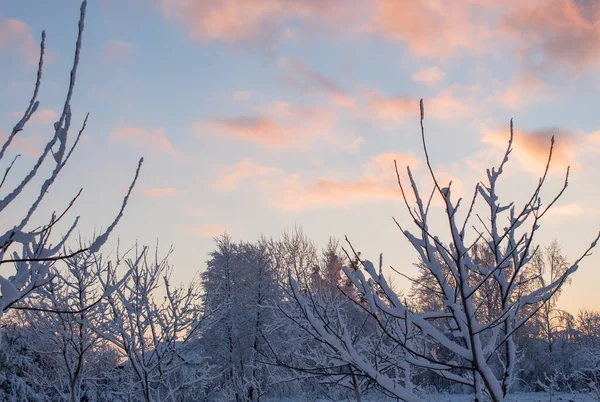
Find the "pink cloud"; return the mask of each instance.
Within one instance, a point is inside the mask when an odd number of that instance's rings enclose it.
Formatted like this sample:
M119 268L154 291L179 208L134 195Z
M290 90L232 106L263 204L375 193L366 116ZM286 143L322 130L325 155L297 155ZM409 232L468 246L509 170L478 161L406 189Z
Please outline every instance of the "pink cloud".
M598 67L600 63L600 25L598 21L600 17L600 3L593 1L559 0L549 0L538 2L523 2L522 6L515 8L503 19L502 30L505 35L511 35L520 46L519 53L528 64L545 68L554 68L559 67L575 73L580 73L585 69L591 67Z
M428 99L424 99L425 105L425 116L430 117L447 122L452 122L473 116L481 94L479 86L475 85L464 86L454 85L439 92L435 97Z
M175 150L168 138L165 136L166 130L163 128L151 129L151 130L141 127L121 126L113 131L110 136L110 140L119 143L138 148L148 148L152 151L158 153L167 153L171 154L175 153Z
M217 118L207 119L195 125L196 133L201 136L206 134L241 139L272 148L305 148L316 138L322 138L331 136L333 129L333 115L326 109L315 107L291 104L286 102L276 102L260 108L256 114L224 118Z
M576 143L572 132L555 127L529 131L514 129L513 155L520 161L523 168L539 175L543 170L548 158L552 136L556 137L552 158L552 171L562 174L567 166L571 165L575 170L581 167L576 163L575 154ZM483 141L501 147L505 147L509 138L506 130L502 131L490 131L484 133Z
M9 46L16 50L18 50L26 63L31 64L36 64L39 59L39 48L29 27L26 23L15 19L5 19L0 21L0 49Z
M413 117L418 116L418 100L411 97L397 96L386 96L377 91L372 91L367 95L368 101L368 114L366 117L373 120L387 122L402 122L408 117Z
M192 226L187 228L186 231L191 235L199 237L216 237L228 231L224 226L216 224L203 224L198 226Z
M511 109L519 109L529 105L546 101L551 100L553 97L551 92L547 85L537 77L525 75L521 75L514 80L505 88L492 94L487 100L488 101L499 103Z
M373 157L370 162L369 167L373 168L378 173L387 172L387 173L391 172L395 176L394 165L394 160L400 170L408 166L414 169L420 167L420 161L413 153L400 153L386 152Z
M432 67L428 68L422 69L412 74L412 80L418 82L424 83L425 85L432 86L443 80L446 76L446 73L436 67Z
M400 40L405 42L410 50L416 55L436 58L449 56L460 50L477 51L484 51L486 40L492 36L490 29L484 25L475 22L483 19L474 17L476 2L467 0L458 0L450 2L442 2L438 0L424 0L420 1L404 0L374 0L375 9L374 18L368 26L368 30L390 40Z
M325 178L318 178L315 182L308 185L304 188L310 198L308 201L312 203L325 203L329 204L339 202L344 203L358 201L366 199L397 198L399 194L395 185L386 185L372 178L364 178L356 181L352 180L344 180L338 181Z
M342 205L350 205L370 200L397 199L399 195L398 190L394 185L389 183L385 184L371 178L365 178L354 180L335 180L327 178L318 178L314 182L306 184L301 182L298 176L292 176L280 184L282 191L270 200L277 207L286 210L296 210L323 207L334 207Z
M130 54L133 48L132 44L119 40L112 40L104 45L103 50L103 55L106 61L113 62L123 62Z
M244 40L253 40L265 43L277 41L282 33L281 25L284 21L311 22L321 21L331 23L347 19L349 9L342 0L307 0L303 1L289 0L207 0L199 1L177 0L161 0L160 3L163 14L166 18L184 23L190 29L190 36L194 39L202 41L219 40L229 42Z
M460 52L479 53L496 53L500 47L507 48L517 46L521 55L531 63L541 55L544 67L562 67L577 72L592 66L597 66L600 60L600 5L594 1L564 0L509 0L501 1L463 0L444 1L440 0L373 0L366 2L352 2L340 0L206 0L200 1L178 0L159 0L163 17L182 23L189 31L192 38L200 41L251 42L270 48L284 38L299 38L307 27L312 32L324 29L328 32L343 32L347 34L368 33L393 41L402 41L412 53L418 57L445 58L453 56ZM415 77L417 81L431 83L440 79L434 76ZM338 99L341 103L350 101L346 97Z
M222 173L214 187L219 190L231 190L236 188L239 184L244 179L270 175L276 173L280 173L281 169L274 167L259 165L251 161L246 159L234 165L226 167L222 170Z
M426 118L432 118L445 121L454 121L472 116L477 102L477 95L480 89L476 86L460 86L454 85L439 92L434 98L424 99ZM377 91L372 91L367 94L368 103L366 107L366 115L363 110L363 117L386 124L403 122L408 118L414 118L420 116L419 99L405 96L386 96Z
M217 133L235 137L264 145L275 147L286 146L285 136L288 130L276 121L266 116L258 115L253 116L240 116L229 118L220 118L207 120L203 122L197 127L197 131L200 132L208 130Z
M176 188L172 187L158 187L154 188L144 188L142 192L144 196L155 198L159 198L177 196L180 192Z
M413 154L389 153L374 156L363 168L363 173L356 178L344 179L346 178L337 179L325 177L320 177L311 182L303 182L297 174L290 175L282 180L276 180L271 182L263 181L262 185L264 192L272 194L269 199L276 207L287 210L295 210L319 207L331 207L354 204L366 201L397 199L400 195L395 177L393 159L397 160L399 167L407 165L418 168L418 162Z

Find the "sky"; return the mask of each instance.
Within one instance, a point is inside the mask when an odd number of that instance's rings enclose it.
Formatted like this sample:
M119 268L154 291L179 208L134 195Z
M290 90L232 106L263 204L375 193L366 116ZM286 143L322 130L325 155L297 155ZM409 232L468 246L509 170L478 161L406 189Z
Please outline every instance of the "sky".
M424 98L426 139L433 168L441 182L453 181L453 195L470 197L476 182L485 178L485 169L499 164L508 140L510 118L515 124L514 150L499 185L502 200L520 205L528 199L544 167L552 135L556 140L553 162L543 200L548 203L563 184L566 167L571 166L568 190L542 222L536 241L543 247L556 238L570 261L583 253L600 229L600 119L597 113L600 83L600 3L593 0L452 0L304 0L99 0L88 3L80 64L72 104L75 128L91 113L82 141L40 210L40 223L54 210L63 208L82 186L85 190L69 214L81 217L79 229L85 239L112 223L142 155L146 160L130 203L105 252L114 252L117 238L124 248L138 241L167 251L172 243L173 279L184 282L204 268L214 237L226 231L236 240L255 240L262 234L275 237L297 224L318 244L347 235L356 248L373 261L383 252L384 264L412 275L417 256L392 219L413 230L397 186L393 162L395 158L406 181L405 166L410 165L423 194L431 191L419 129L419 98ZM22 154L11 181L26 173L45 142L50 139L66 93L76 36L80 2L73 0L0 0L0 135L5 139L29 101L35 77L41 32L46 29L47 44L39 110L15 142L12 152ZM558 306L575 313L580 308L600 309L600 250L583 262L562 295ZM434 231L447 239L440 200L433 202ZM397 287L407 289L409 284L396 276ZM0 219L6 225L11 211Z

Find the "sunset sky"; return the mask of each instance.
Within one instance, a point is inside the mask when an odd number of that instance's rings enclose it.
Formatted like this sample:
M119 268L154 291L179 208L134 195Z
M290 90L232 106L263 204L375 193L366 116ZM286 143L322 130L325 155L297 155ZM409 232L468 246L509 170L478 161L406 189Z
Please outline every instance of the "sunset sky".
M499 165L508 138L510 118L514 118L516 133L513 154L499 189L505 201L525 202L543 170L552 134L557 138L554 163L543 201L549 201L562 185L567 164L572 167L568 192L543 222L536 242L544 246L556 237L571 261L583 253L600 228L600 113L600 3L594 0L453 0L198 0L97 0L88 4L81 60L73 102L76 127L91 112L84 139L48 197L39 218L42 223L53 209L62 209L81 187L85 189L71 216L81 215L82 237L109 224L117 212L141 156L146 157L142 173L126 214L106 251L114 247L117 235L125 246L136 242L154 245L158 239L164 252L174 244L175 280L186 280L203 268L214 237L226 230L237 240L255 240L259 235L276 236L298 223L320 245L331 235L342 239L346 234L365 257L376 260L381 252L386 263L413 275L416 255L391 218L395 216L407 229L412 227L396 184L392 161L411 166L424 194L431 189L420 140L418 100L424 97L426 134L433 166L442 181L453 180L454 194L470 197L475 183L484 178L485 168ZM15 143L13 151L24 155L13 175L22 177L49 138L66 93L77 30L79 1L0 0L0 135L5 139L29 101L34 81L42 29L47 31L47 54L38 113ZM560 306L573 312L584 307L600 310L600 254L599 250L582 265L563 294ZM442 219L435 225L443 238L448 235ZM407 284L398 278L399 287L407 289Z

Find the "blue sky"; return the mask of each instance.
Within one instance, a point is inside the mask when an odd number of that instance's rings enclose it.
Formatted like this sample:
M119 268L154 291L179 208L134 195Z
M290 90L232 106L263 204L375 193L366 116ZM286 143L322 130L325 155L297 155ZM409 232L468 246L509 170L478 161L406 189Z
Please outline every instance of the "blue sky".
M181 0L103 0L88 4L81 62L72 107L78 123L90 111L90 119L84 140L50 195L45 212L67 202L82 185L85 191L72 214L82 214L81 232L85 235L112 221L141 155L146 161L135 194L116 233L124 244L161 242L163 249L174 243L175 279L184 280L202 268L214 236L226 229L235 239L253 240L261 234L277 236L297 223L316 241L323 244L329 236L349 236L357 248L373 259L382 251L386 262L411 274L416 257L390 217L410 225L394 181L393 160L414 166L418 183L428 186L419 139L418 99L425 98L427 136L434 167L443 180L453 179L458 193L468 195L487 168L501 159L511 116L517 129L515 150L501 188L506 199L524 200L540 174L551 133L557 136L557 149L549 194L560 187L565 166L572 165L570 188L544 224L537 240L543 245L556 237L571 260L585 249L600 227L598 177L600 149L600 125L595 108L599 91L600 43L600 7L593 2L566 0L489 2L476 0L411 2L386 0L356 1L229 0L192 2ZM0 86L5 100L0 106L0 134L7 135L28 100L34 80L40 31L47 31L47 52L38 117L24 131L14 151L25 155L15 173L24 172L48 135L65 95L76 34L79 2L63 0L52 2L0 0ZM563 295L560 305L573 311L581 307L600 308L600 295L595 290L600 259L595 255L586 260Z

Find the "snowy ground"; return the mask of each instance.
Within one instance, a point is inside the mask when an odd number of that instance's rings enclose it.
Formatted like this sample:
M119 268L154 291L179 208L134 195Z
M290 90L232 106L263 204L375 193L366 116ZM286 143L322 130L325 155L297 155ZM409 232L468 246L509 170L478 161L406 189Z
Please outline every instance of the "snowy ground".
M556 393L552 395L544 392L532 392L528 393L516 393L509 396L506 400L512 402L558 402L560 401L565 402L569 401L573 402L598 401L593 395L585 393ZM474 400L472 395L438 395L430 399L431 402L466 402Z
M506 400L512 402L593 402L599 400L594 395L586 393L556 393L552 395L544 392L532 392L528 393L516 393L509 396ZM431 395L427 400L431 402L468 402L473 400L473 395L443 394ZM331 399L312 400L304 396L285 399L277 399L277 402L332 402ZM395 402L395 399L386 399L365 397L362 402ZM276 402L274 399L268 399L268 402ZM340 402L345 402L348 400L340 400Z

